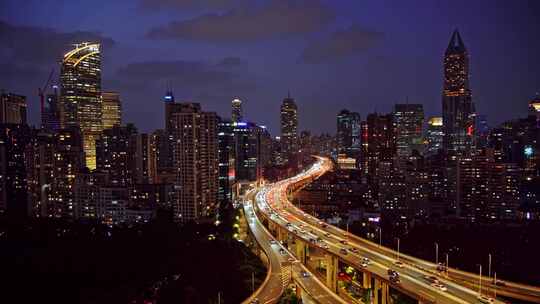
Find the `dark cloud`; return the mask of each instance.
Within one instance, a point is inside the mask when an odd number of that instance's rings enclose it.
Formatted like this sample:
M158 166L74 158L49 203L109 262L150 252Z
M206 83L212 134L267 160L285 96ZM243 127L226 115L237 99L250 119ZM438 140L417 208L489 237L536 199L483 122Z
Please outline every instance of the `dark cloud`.
M186 9L229 9L244 4L248 2L248 0L140 0L140 7L147 10L176 9L183 10Z
M58 32L53 29L29 26L21 26L11 25L0 20L0 57L1 61L10 62L36 64L48 64L59 61L63 53L70 48L72 43L83 41L92 41L101 42L105 48L112 46L114 42L111 38L105 37L96 32L81 31L67 32Z
M250 41L309 33L318 31L334 20L334 11L317 0L296 0L292 1L282 0L275 0L262 6L245 6L231 10L222 14L207 14L191 19L172 22L166 25L152 29L147 33L147 37L154 39L180 39L217 42L229 42Z
M361 53L375 46L383 37L383 33L369 30L363 29L358 26L352 26L344 30L340 30L333 33L329 36L309 44L302 53L301 58L304 63L320 63L334 60L339 58L348 57Z

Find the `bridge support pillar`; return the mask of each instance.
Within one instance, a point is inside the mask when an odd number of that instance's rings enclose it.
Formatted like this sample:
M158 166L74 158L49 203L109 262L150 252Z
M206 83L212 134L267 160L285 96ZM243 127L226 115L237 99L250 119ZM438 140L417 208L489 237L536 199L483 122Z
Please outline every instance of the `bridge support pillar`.
M306 258L307 256L307 252L308 246L304 241L297 239L296 241L295 239L296 245L296 255L298 259L301 263L305 265L307 260Z
M374 280L374 285L372 290L373 294L373 304L379 304L379 295L380 281L377 279Z
M385 282L381 282L381 304L385 304L389 303L389 288L388 283Z
M363 288L366 289L371 288L371 282L372 278L371 277L371 273L367 272L363 272Z
M324 256L326 257L326 284L327 286L332 292L337 293L337 284L338 266L338 262L339 262L338 258L332 255L328 255Z

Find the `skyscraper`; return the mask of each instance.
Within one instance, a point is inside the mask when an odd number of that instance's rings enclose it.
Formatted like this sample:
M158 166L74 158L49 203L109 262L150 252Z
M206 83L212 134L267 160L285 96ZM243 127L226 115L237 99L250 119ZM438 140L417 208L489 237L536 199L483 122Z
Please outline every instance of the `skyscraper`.
M234 123L228 120L219 119L218 128L218 149L219 165L218 163L219 171L219 186L218 197L219 203L230 203L232 200L232 186L235 181L236 172L235 171L235 144Z
M243 117L242 102L240 99L236 98L232 100L232 113L231 118L232 122L237 122L242 121Z
M282 152L286 158L297 151L298 137L298 125L297 106L293 98L292 99L288 93L288 97L284 99L281 106L280 116L281 134L280 141L281 139Z
M58 86L52 85L53 93L46 95L44 106L44 113L42 113L42 126L47 130L57 131L60 127L59 98L58 90Z
M120 98L119 93L115 92L102 92L102 117L103 129L109 129L116 125L121 125L122 110L121 106L121 102Z
M137 135L137 130L134 125L130 124L124 126L115 125L113 128L104 130L102 134L96 141L96 164L98 170L108 173L111 184L117 186L127 186L133 184L136 178L135 173L136 168L134 159L135 157L135 144L132 140L132 136Z
M27 110L26 97L21 95L10 93L0 92L0 123L7 124L27 124Z
M425 146L424 155L431 156L437 154L440 149L442 149L443 137L444 137L443 126L443 121L442 117L431 117L428 119L428 123L425 136Z
M443 119L444 131L444 140L443 145L445 150L451 155L463 155L470 149L473 141L474 133L474 117L475 109L469 84L469 59L467 51L458 31L454 30L452 36L444 57L444 82L442 98Z
M60 82L61 86L60 113L60 120L62 128L74 126L80 127L83 137L86 162L86 166L92 169L96 169L96 159L95 142L102 130L102 108L101 85L101 55L99 43L82 42L74 45L75 48L64 54L61 66Z
M198 221L212 214L217 206L218 184L218 170L217 115L213 112L203 112L199 103L178 103L176 107L169 113L171 133L175 144L174 155L174 165L177 175L178 199L174 207L174 214L176 219L182 222L194 220Z
M413 150L420 152L423 150L422 131L424 116L423 106L420 104L410 104L396 104L393 113L394 126L396 134L396 138L397 156L401 159L405 159L411 155Z
M355 158L359 155L361 147L360 144L360 114L356 112L351 112L345 109L338 113L337 118L337 133L338 153L342 154L346 154L347 156Z
M392 163L396 151L395 134L393 126L393 118L391 114L381 115L377 113L368 114L366 121L362 122L361 128L362 132L362 146L361 169L363 173L372 177L378 176L380 162Z

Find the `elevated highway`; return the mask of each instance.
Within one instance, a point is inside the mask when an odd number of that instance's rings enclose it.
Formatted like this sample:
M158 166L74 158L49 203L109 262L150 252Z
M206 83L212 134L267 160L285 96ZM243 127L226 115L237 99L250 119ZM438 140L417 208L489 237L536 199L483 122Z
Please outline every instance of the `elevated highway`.
M261 216L268 220L270 228L278 235L278 239L284 239L283 235L291 235L305 247L304 251L314 248L324 251L328 259L328 265L337 264L336 259L362 272L364 276L364 287L383 291L375 292L383 297L387 296L389 287L415 298L420 302L437 303L503 303L488 296L485 286L490 287L491 283L484 281L482 296L477 292L478 276L452 269L448 271L449 277L444 276L436 271L437 264L404 255L400 255L391 249L375 244L369 241L347 233L339 228L325 224L292 205L288 199L288 195L291 191L303 186L324 173L331 168L331 162L323 158L318 158L317 162L308 170L294 177L268 186L257 195L256 204ZM537 288L507 282L505 288L498 286L498 294L504 294L505 290L525 289L528 293L519 292L529 300L538 300L535 293ZM335 291L336 286L334 271L327 271L327 285ZM388 275L388 268L399 272L400 282L393 282ZM435 277L439 284L434 284L431 277ZM371 262L366 265L366 258ZM300 252L300 256L307 254ZM384 297L381 302L385 303Z

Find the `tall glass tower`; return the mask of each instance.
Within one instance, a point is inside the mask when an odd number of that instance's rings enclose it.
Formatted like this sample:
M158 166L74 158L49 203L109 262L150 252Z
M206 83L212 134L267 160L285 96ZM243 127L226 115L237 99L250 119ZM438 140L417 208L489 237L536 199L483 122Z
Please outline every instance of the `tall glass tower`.
M286 155L287 159L289 155L297 152L298 148L298 125L297 106L293 98L292 99L288 93L288 97L284 99L281 106L280 112L281 136L282 152Z
M454 30L452 36L444 57L444 82L442 98L444 137L443 145L445 151L454 156L462 155L468 152L472 145L475 133L474 126L474 119L475 109L469 84L469 57L464 44L458 31Z
M101 56L99 43L82 42L74 45L75 48L64 54L61 65L61 70L60 81L61 87L60 110L60 121L62 128L75 126L80 128L83 136L85 157L86 157L86 166L92 169L96 169L96 157L95 142L102 130L102 107L101 84Z

